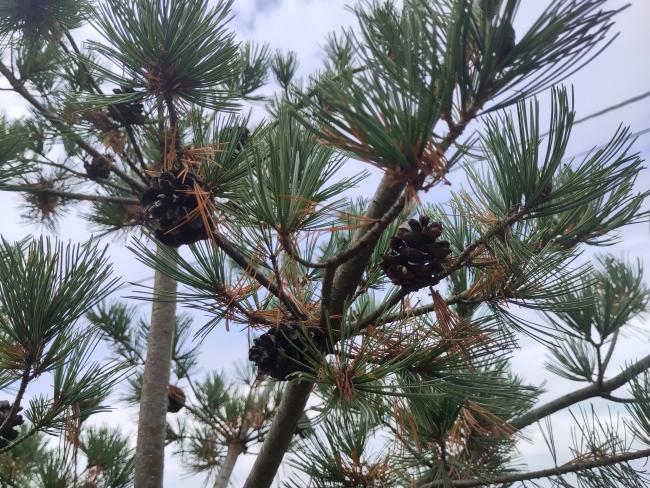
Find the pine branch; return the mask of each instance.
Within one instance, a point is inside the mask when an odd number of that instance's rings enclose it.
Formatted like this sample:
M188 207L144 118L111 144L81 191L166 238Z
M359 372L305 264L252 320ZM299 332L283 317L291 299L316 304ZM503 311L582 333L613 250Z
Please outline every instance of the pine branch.
M293 379L286 388L277 412L268 434L246 482L243 488L268 488L271 484L284 455L287 449L314 384ZM323 295L323 301L328 303L328 309L321 315L321 326L324 330L328 325L330 317L339 317L347 300L353 295L373 250L374 246L365 246L354 257L340 266L334 275L331 288L331 295ZM364 217L371 222L384 216L399 199L405 186L403 182L397 182L389 175L385 175ZM361 239L372 229L372 224L358 229L353 237L352 244Z
M442 480L428 483L423 485L419 485L419 488L425 488L446 487L450 486L457 487L478 487L490 485L507 484L522 481L526 481L535 479L546 478L606 467L639 459L650 457L650 449L646 449L633 452L628 452L597 459L586 461L573 461L559 467L523 473L515 473L507 475L470 480L454 480L456 481Z
M45 194L73 200L100 202L113 203L128 205L139 205L140 203L138 199L126 197L117 197L101 195L93 195L57 190L45 187L31 186L5 185L0 185L0 190L4 191Z
M209 424L214 423L213 427L219 431L226 438L229 434L229 429L222 420L217 417L213 412L210 407L203 402L194 384L188 375L186 378L194 396L205 413L201 413L190 406L189 406L188 410L200 419Z
M407 311L399 314L394 314L385 318L381 319L380 318L383 314L390 310L402 301L411 291L401 287L396 293L389 298L384 300L382 304L372 312L358 321L353 327L353 330L358 331L362 331L371 324L388 323L403 318L414 316L412 312ZM426 314L434 310L433 304L420 308L418 315Z
M435 312L435 304L429 304L395 313L382 317L386 312L394 307L412 291L402 288L391 297L385 300L380 307L361 319L353 326L353 330L361 331L372 324L377 325L381 325L424 315ZM467 292L452 295L445 300L447 305L464 304L477 304L490 299L492 297L486 297L469 300L465 299Z
M256 315L240 303L240 299L226 289L220 290L215 299L227 308L232 307L236 308L246 319L250 323L272 326L275 322Z
M91 156L99 160L106 160L105 156L98 151L57 117L53 114L31 94L13 74L11 70L0 61L0 73L5 77L12 87L14 91L20 95L42 115L47 120L56 128L71 139L74 143ZM137 181L120 169L114 165L110 165L111 171L126 183L138 194L142 192L145 188L143 184Z
M310 394L313 384L294 380L289 383L265 441L246 482L243 488L268 488L271 484L297 425L299 416L293 414L303 411ZM351 258L338 267L327 268L323 281L321 318L320 327L324 330L331 326L336 331L336 324L329 319L341 316L345 305L354 294L378 240L379 234ZM402 197L406 184L401 181L396 181L391 174L385 173L363 218L371 222L377 221L393 210ZM470 121L475 118L480 106L477 104L463 113L459 122L450 126L449 133L438 146L438 153L443 157L447 151L463 133ZM373 224L358 229L353 236L351 246L363 239L373 228Z
M173 102L172 96L170 94L166 94L164 99L167 109L169 117L170 123L170 128L172 135L173 140L172 141L177 164L180 164L181 154L182 156L181 137L177 112Z
M184 406L185 409L202 422L210 426L216 430L225 437L230 434L226 431L221 429L221 425L216 423L213 416L211 414L209 417L199 410L191 405L186 403ZM201 405L205 410L205 406Z
M633 398L622 398L609 394L601 394L600 396L604 399L611 401L615 403L626 404L626 405L633 404L637 403L637 400Z
M614 334L608 350L602 362L602 374L604 374L609 364L614 352L617 342L619 336L620 328Z
M471 257L472 253L481 246L485 245L492 239L500 235L510 227L528 214L539 202L537 201L532 201L523 206L517 211L501 222L495 225L485 234L465 248L463 252L457 257L453 264L446 268L444 272L439 277L441 280L463 267Z
M302 259L297 252L285 238L281 240L284 249L289 255L293 259L304 266L316 269L320 269L335 268L352 258L363 248L375 242L381 234L402 211L406 204L407 198L404 194L383 217L382 216L362 238L351 244L345 249L324 261L317 263Z
M36 163L51 167L56 168L71 174L71 175L81 179L88 180L88 175L75 170L63 164L57 163L48 158L45 154L39 152L39 155L45 158L45 161L37 160L33 161ZM97 182L97 183L103 187L110 187L115 189L122 193L131 193L130 189L123 187L112 182L107 180L102 180Z
M109 110L112 116L114 117L122 123L126 131L134 151L143 170L147 169L141 149L135 138L135 135L131 126L127 124L122 114L116 109L114 105L109 105ZM92 76L90 71L81 59L82 54L74 39L70 33L66 28L64 32L67 39L77 56L77 60L78 64L87 77L91 85L95 90L97 94L103 95L102 90ZM137 167L131 163L128 164L134 172L147 184L148 180L145 175L140 172Z
M551 401L539 407L533 409L527 413L511 421L509 425L515 429L520 430L530 425L563 409L585 400L607 394L625 385L629 380L650 369L650 355L648 355L625 369L625 370L616 376L608 380L602 382L600 386L596 383L575 391Z
M346 301L350 299L357 287L369 260L379 236L377 235L371 245L367 244L351 259L342 264L336 271L332 285L331 297L323 297L324 301L329 298L329 318L340 316ZM382 179L376 192L364 216L364 220L371 222L382 217L395 208L395 204L403 197L402 193L407 184L395 181L392 175L386 174ZM373 224L359 228L352 237L352 245L361 240L372 230ZM321 317L322 324L325 328L327 317Z
M31 372L32 364L27 360L24 367L23 373L17 394L9 412L0 426L0 434L4 433L7 428L11 425L20 408L21 403L29 382L32 378L30 374Z
M250 276L279 299L285 306L288 310L298 318L305 318L306 316L301 306L296 299L282 292L277 284L268 279L264 274L255 268L248 260L245 256L241 254L234 244L229 241L225 236L218 232L213 232L213 238L214 242Z
M272 425L268 432L252 469L245 483L243 488L262 488L270 486L292 438L312 389L313 383L292 380L287 386L284 392Z
M405 295L397 294L371 314L363 318L354 326L356 330L363 330L370 324L379 325L395 322L428 314L434 312L435 308L434 304L429 304L414 308L395 313L381 317L385 312L396 306ZM468 292L462 292L462 293L451 295L445 301L447 305L464 304L477 304L487 300L492 297L486 297L469 300L464 299Z
M2 473L0 473L0 481L5 485L12 488L20 488L20 486L15 482L9 478L8 478Z
M39 424L33 426L27 433L13 441L9 443L0 449L0 454L8 453L10 451L16 446L36 434L42 431L45 426L44 424Z
M473 252L481 246L486 244L493 238L499 235L522 218L536 206L538 202L533 202L526 205L506 219L493 227L484 235L469 245L439 277L440 281L449 276L467 264ZM413 290L406 290L403 288L391 298L384 301L381 306L370 314L359 321L355 326L356 330L361 330L373 323L377 322L383 324L407 318L426 314L435 310L433 304L391 315L380 320L381 316L386 312L395 306ZM463 300L463 296L461 293L450 298L447 304L468 303ZM488 299L491 297L484 297L481 299L473 299L470 303L479 303Z

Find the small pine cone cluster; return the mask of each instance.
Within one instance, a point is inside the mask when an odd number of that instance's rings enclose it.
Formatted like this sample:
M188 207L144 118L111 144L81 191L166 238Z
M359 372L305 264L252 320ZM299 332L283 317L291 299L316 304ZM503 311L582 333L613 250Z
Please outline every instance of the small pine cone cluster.
M141 199L145 225L154 231L155 237L162 243L172 247L179 247L185 244L190 244L208 238L208 233L198 208L199 204L195 191L197 184L202 191L208 191L207 186L196 177L188 174L182 177L178 176L177 172L167 171L152 179L149 187L144 193Z
M4 431L0 432L0 449L8 445L10 441L14 441L18 436L19 432L15 427L22 425L24 421L22 415L16 415L14 418L5 429ZM11 405L9 401L3 400L5 401L0 401L0 426L4 423L11 410ZM22 411L22 408L18 409Z
M509 56L516 46L516 32L512 26L508 26L508 32L507 30L505 41L498 54L500 60L502 60L508 56Z
M104 179L109 179L112 162L112 158L109 154L105 154L101 157L94 157L90 162L84 161L84 166L86 173L91 180Z
M186 397L184 391L180 388L176 386L172 385L168 385L168 402L167 411L172 413L176 413L181 410L184 406L186 401Z
M234 139L235 134L239 133L239 137L236 145L235 150L237 153L241 151L247 143L250 137L250 133L249 129L243 126L227 126L222 129L221 136L226 141Z
M414 289L437 284L440 280L436 277L443 271L442 262L451 252L449 241L437 241L444 229L440 223L430 223L428 216L422 215L417 219L409 219L407 225L400 226L396 235L390 239L390 251L383 255L381 266L388 277L394 284L410 289Z
M114 106L119 113L122 120L118 122L121 122L126 126L131 125L143 125L146 121L144 114L144 106L142 103L132 102L130 103L116 103ZM116 94L136 93L135 89L123 86L120 88L112 90Z
M284 324L277 327L271 328L265 333L255 339L249 351L249 360L256 364L260 372L264 373L277 380L286 380L289 375L296 372L309 370L310 360L313 356L313 346L322 351L326 351L326 342L325 335L319 328L288 324Z

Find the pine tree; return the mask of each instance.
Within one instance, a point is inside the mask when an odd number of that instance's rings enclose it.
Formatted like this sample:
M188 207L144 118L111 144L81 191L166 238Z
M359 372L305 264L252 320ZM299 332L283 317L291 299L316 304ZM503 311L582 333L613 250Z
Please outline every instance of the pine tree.
M26 459L39 463L42 442L36 439L43 433L65 432L64 442L75 451L81 446L81 426L91 415L109 409L108 395L125 374L124 364L117 361L100 361L92 357L99 340L98 330L84 326L81 321L85 313L115 290L117 281L106 258L106 250L91 242L81 245L62 244L42 239L10 244L3 239L0 248L0 362L2 369L0 384L4 395L11 394L10 400L0 400L0 449L2 482L8 483L46 468L44 464L30 465ZM39 381L48 387L38 386Z
M77 486L81 488L126 488L132 486L134 466L134 454L129 445L131 440L118 431L108 427L84 427L74 430L75 439L70 430L69 441L65 449L54 449L48 445L45 435L39 432L27 438L10 451L0 455L0 486L32 488L43 487L62 487ZM27 429L23 429L23 435L27 433Z
M200 349L192 340L193 320L188 316L179 316L175 323L172 372L174 379L168 386L167 421L165 442L190 474L204 474L208 480L213 480L215 488L227 488L235 464L241 455L255 449L263 439L281 398L283 384L266 380L246 363L229 375L214 372L197 381ZM126 382L126 389L121 399L128 404L138 405L141 399L149 324L142 318L138 318L136 309L118 301L111 304L103 303L88 314L88 320L101 332L102 338L110 344L116 360L126 363L133 368ZM308 421L303 420L298 433L303 433L310 428Z
M266 46L238 45L227 25L231 1L220 1L210 8L207 1L175 2L138 1L134 3L51 0L28 2L10 0L0 3L0 33L3 37L3 57L0 72L14 91L23 98L33 112L29 118L1 123L3 147L0 176L1 190L23 192L26 205L25 217L51 226L78 201L92 201L93 209L87 216L100 233L145 229L162 245L177 247L208 237L204 219L212 207L210 197L226 198L239 188L244 164L239 154L245 141L247 118L238 114L238 103L264 84L270 56ZM165 418L176 305L165 296L173 295L177 284L161 273L156 273L141 405L138 448L138 486L160 486L162 482ZM103 39L80 46L71 31L89 22Z
M648 217L642 206L648 193L636 193L633 185L643 169L627 128L586 156L572 161L566 150L575 120L571 94L559 84L609 43L616 11L605 9L606 0L553 0L524 33L513 30L520 0L361 1L353 8L359 25L329 38L324 70L304 84L294 79L297 58L250 45L238 46L228 26L230 2L109 0L98 3L47 0L27 9L13 0L0 5L1 27L13 55L0 64L0 72L35 111L30 120L4 122L0 182L2 189L24 192L36 214L52 218L63 202L94 200L91 221L114 230L143 222L159 245L152 251L146 236L133 241L132 251L156 271L155 298L140 400L150 419L140 418L135 487L162 486L165 415L170 405L169 368L174 349L175 301L211 315L203 334L225 320L257 330L248 356L261 372L283 384L283 394L245 488L269 487L292 442L310 397L315 403L314 431L295 445L289 460L306 478L288 480L288 486L480 486L548 478L567 484L561 476L574 472L584 486L642 485L644 473L628 462L649 456L648 358L633 359L619 375L606 371L621 331L647 309L649 294L640 268L605 255L597 266L579 263L583 249L613 243L620 228ZM513 462L518 431L581 401L599 397L625 402L633 420L622 430L584 411L572 463L540 472L521 471ZM568 395L538 406L539 390L510 371L508 357L523 332L548 347L551 372L588 385ZM236 111L265 81L270 66L283 91L269 105L270 119L254 127ZM347 195L369 175L355 170L364 162L383 174L371 199L351 200ZM68 31L88 18L104 38L81 51ZM452 186L449 200L439 205L422 203L452 179L452 168L468 178L465 191ZM544 126L535 94L551 90L550 122ZM87 182L98 194L73 192L69 184ZM64 164L52 160L53 143L64 144ZM626 385L632 398L619 398L611 392ZM42 170L47 166L63 173L56 180ZM542 326L521 310L542 314ZM223 392L223 380L205 386ZM634 433L636 444L626 443L625 431ZM216 462L229 467L230 451ZM182 394L174 392L175 410L182 402ZM13 407L6 426L18 418Z
M551 124L542 128L535 94L550 88L590 59L590 54L606 43L615 12L600 10L604 2L553 2L528 32L512 32L517 2L406 2L400 9L391 2L363 3L356 9L358 28L330 40L326 70L305 89L284 81L284 98L275 102L268 135L248 150L250 192L235 202L222 227L257 260L255 271L240 266L273 296L268 305L279 318L255 340L249 357L267 374L290 383L245 487L269 487L287 448L300 413L313 392L322 403L317 433L296 449L292 464L308 475L294 486L411 486L476 485L534 478L541 473L511 473L517 431L581 400L607 395L622 379L647 370L645 358L620 375L604 380L612 331L593 336L596 317L583 315L595 302L594 290L604 285L612 302L601 307L603 322L612 308L626 308L616 327L622 327L647 307L648 290L641 283L638 269L610 260L603 271L575 264L581 248L612 243L615 231L648 215L640 209L647 194L634 194L633 185L642 168L640 159L629 152L631 139L626 129L583 159L569 164L566 148L574 121L571 97L562 87L553 88ZM540 391L509 372L507 355L516 345L519 331L550 344L550 353L564 359L557 368L584 367L586 354L598 380L575 395L533 408ZM588 446L607 445L598 429L583 428L585 435L572 468L540 474L545 477L578 471L583 483L598 467L600 479L614 486L624 470L629 480L641 477L624 461L648 455L645 449L620 453L622 440L594 462ZM179 301L194 306L220 284L210 279L217 267L204 257L200 269L177 257L177 273L141 245L138 251L145 262L173 276L190 289L178 295ZM336 177L342 155L373 164L385 174L372 199L351 204L340 196L356 179ZM418 196L436 190L454 167L463 169L469 180L469 191L454 193L446 205L418 206ZM236 314L251 326L260 315L257 293L239 299L237 307L248 302L247 313L218 297L202 306ZM517 307L543 312L554 320L546 329L517 316ZM577 331L563 325L568 313L580 316L584 343L562 348ZM227 251L218 235L200 251L216 258ZM473 121L484 122L476 137L462 135ZM635 290L634 304L621 306L622 290ZM429 296L431 303L412 307L407 298ZM596 284L617 268L619 280Z

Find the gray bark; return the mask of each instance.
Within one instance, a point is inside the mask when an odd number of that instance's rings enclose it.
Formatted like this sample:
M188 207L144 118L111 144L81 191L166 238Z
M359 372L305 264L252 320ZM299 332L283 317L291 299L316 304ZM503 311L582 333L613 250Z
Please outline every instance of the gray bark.
M242 444L238 441L234 441L229 444L225 460L220 469L213 488L227 488L229 481L238 458L242 451Z
M136 463L134 488L163 488L164 449L169 380L176 319L176 303L165 297L176 293L177 282L156 270L154 284L154 297L148 341L140 405L136 454ZM160 245L158 246L158 257L163 258ZM156 299L156 293L160 293L159 299Z
M574 405L585 400L603 395L611 392L627 384L633 378L650 369L650 354L629 366L616 376L599 384L595 383L572 392L531 410L525 414L511 421L509 425L518 430L520 430L559 411Z
M595 459L577 460L567 463L561 466L535 471L520 473L515 473L498 476L467 480L444 480L436 481L420 486L420 488L430 488L463 487L467 488L480 487L505 484L509 486L518 481L526 481L535 479L548 478L571 473L576 473L614 465L614 464L625 463L639 459L648 458L650 455L650 449L629 452L626 452L609 456L600 456Z

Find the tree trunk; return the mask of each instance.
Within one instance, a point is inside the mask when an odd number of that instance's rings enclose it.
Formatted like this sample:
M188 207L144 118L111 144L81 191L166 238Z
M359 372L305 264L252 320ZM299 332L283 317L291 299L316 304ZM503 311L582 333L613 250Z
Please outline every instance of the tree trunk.
M243 488L266 488L270 487L292 438L310 395L313 384L308 382L300 382L293 380L288 385L283 394L281 402L272 424L245 484ZM346 301L352 296L358 285L379 236L356 255L338 268L333 281L330 302L327 312L330 318L340 316ZM379 219L387 213L400 196L405 186L402 182L396 181L389 175L385 174L365 214L368 219ZM352 244L362 238L372 227L372 223L357 230L353 236ZM336 325L336 319L331 320Z
M225 460L220 469L213 488L227 488L231 476L235 465L239 456L242 452L242 443L236 440L229 444Z
M288 448L313 387L313 383L291 380L285 389L279 406L270 429L265 437L264 442L246 482L243 488L266 488L270 487L284 455Z
M154 284L154 295L140 403L134 484L135 488L163 488L164 454L169 380L176 319L176 303L168 297L176 292L177 282L156 270ZM159 245L157 251L159 257L163 259L162 245Z

